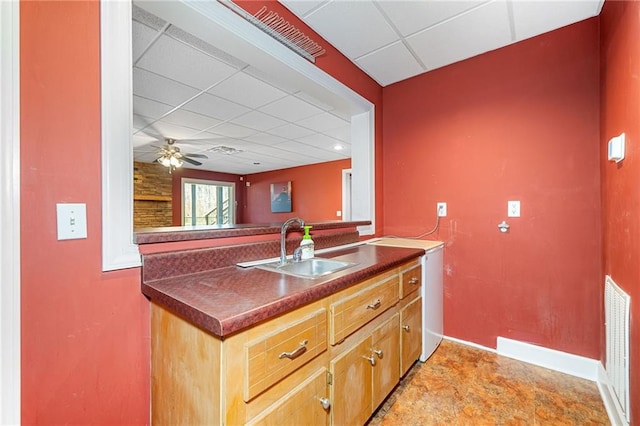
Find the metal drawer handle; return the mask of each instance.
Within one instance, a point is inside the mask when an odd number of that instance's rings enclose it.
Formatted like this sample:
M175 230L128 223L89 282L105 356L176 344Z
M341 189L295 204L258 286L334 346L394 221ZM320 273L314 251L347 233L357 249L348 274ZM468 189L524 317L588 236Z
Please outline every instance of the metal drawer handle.
M381 302L380 299L377 299L375 303L367 305L367 309L371 309L373 310L377 309L381 306Z
M383 351L381 349L375 350L376 349L372 350L373 353L378 356L378 358L382 359L383 357Z
M331 403L329 399L327 398L319 398L320 402L324 410L329 410L331 406Z
M300 342L300 346L293 351L291 352L284 352L280 353L279 358L280 359L286 358L290 359L294 359L303 354L307 349L306 345L308 344L308 340L303 340L305 341Z
M376 365L376 361L374 357L372 356L365 356L363 355L362 357L370 362L371 366L375 366Z
M416 277L412 277L409 281L408 283L412 285L418 283L419 279Z
M410 327L409 325L405 325L401 327L403 328L403 329L408 332L410 331Z

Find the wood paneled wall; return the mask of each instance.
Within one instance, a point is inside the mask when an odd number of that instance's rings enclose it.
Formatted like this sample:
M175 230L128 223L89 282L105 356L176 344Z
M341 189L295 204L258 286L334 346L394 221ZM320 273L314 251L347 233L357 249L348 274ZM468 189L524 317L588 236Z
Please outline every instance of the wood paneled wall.
M156 163L150 163L134 162L134 229L149 227L157 227L172 226L172 176L166 167Z

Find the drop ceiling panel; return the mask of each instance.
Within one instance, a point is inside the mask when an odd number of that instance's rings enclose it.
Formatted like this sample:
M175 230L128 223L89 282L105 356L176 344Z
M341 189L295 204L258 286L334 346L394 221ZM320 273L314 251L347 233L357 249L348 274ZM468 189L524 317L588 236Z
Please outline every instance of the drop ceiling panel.
M142 130L145 134L157 136L157 139L162 142L166 138L170 138L178 140L189 139L198 133L200 133L197 130L163 121L156 121Z
M251 135L256 133L256 130L245 127L228 122L219 125L209 130L208 133L211 133L231 138L244 138Z
M337 159L335 155L331 152L309 145L300 142L294 141L288 141L276 146L285 150L294 152L303 155L309 159L309 161L318 160L331 161Z
M250 75L243 73L238 73L225 80L218 84L208 91L210 93L234 102L249 108L255 109L281 98L287 96L287 93Z
M246 140L262 145L267 146L274 145L286 141L286 139L282 137L266 133L257 133L246 138Z
M395 41L399 38L394 30L374 4L368 1L332 1L324 5L305 16L305 20L311 27L345 55L351 58L355 58Z
M178 106L199 93L198 91L188 86L152 73L148 71L135 67L133 70L133 94L145 98L173 106Z
M181 109L173 112L163 117L162 121L190 128L199 131L203 131L207 129L218 125L223 122L214 118L195 113Z
M281 2L368 74L382 85L386 85L409 78L419 72L411 56L393 51L399 47L396 43L389 52L383 51L402 39L409 45L412 55L417 54L418 64L425 65L427 71L478 55L539 34L595 16L600 12L604 0L463 0L459 1L417 0L336 0L320 3L307 4L296 0L282 0ZM513 14L508 14L508 7L513 8ZM389 56L395 57L390 63Z
M343 127L349 124L345 120L327 112L325 112L320 114L312 116L308 118L298 121L297 124L303 127L319 132L324 132L328 130Z
M486 0L472 1L413 1L398 0L396 1L379 1L376 3L399 31L405 37L429 27L454 17L467 10L486 2Z
M350 142L351 134L350 124L342 127L334 129L327 130L323 132L329 136L344 142Z
M518 41L526 39L545 32L551 31L581 20L585 17L592 17L599 14L602 2L598 1L580 0L582 1L515 1L512 6L516 37Z
M287 122L258 111L252 111L230 121L235 124L236 124L260 131L266 131L287 124Z
M304 15L327 1L325 0L320 1L314 0L280 0L286 7L297 15L300 16Z
M159 118L171 111L175 107L158 102L154 101L134 95L133 98L133 108L136 113L143 116L155 119Z
M158 34L158 31L152 29L147 26L133 20L132 27L132 52L133 64L137 61L145 50L153 40Z
M322 113L322 110L294 96L290 95L262 107L258 109L263 112L290 122L296 122L305 118Z
M456 20L451 20L425 30L407 38L408 43L428 69L434 69L510 44L512 40L506 0L489 2L460 16ZM493 23L488 27L487 22Z
M239 116L248 113L250 109L230 101L206 93L203 93L182 107L186 110L215 118L225 121Z
M423 73L426 70L418 62L410 51L405 46L402 41L399 41L361 57L356 60L357 65L362 69L381 85L385 86L404 79Z
M316 133L315 134L297 139L297 141L305 144L320 148L325 150L332 151L334 146L340 144L340 141L325 135Z
M163 34L136 63L136 66L198 89L204 90L234 74L238 70L223 63L200 51L186 45Z
M269 130L268 133L281 137L289 139L295 139L299 137L307 136L313 134L313 131L293 124L288 124L286 125Z
M155 121L155 119L137 114L133 114L132 125L134 132L136 132L140 130L145 128Z

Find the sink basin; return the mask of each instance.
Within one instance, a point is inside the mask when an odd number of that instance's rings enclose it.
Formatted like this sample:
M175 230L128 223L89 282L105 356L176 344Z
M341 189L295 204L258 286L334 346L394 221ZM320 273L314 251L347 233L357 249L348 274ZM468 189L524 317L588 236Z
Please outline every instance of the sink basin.
M296 262L289 262L283 265L277 262L256 266L257 268L286 274L303 278L317 278L357 265L353 263L341 261L331 259L319 258L313 258Z

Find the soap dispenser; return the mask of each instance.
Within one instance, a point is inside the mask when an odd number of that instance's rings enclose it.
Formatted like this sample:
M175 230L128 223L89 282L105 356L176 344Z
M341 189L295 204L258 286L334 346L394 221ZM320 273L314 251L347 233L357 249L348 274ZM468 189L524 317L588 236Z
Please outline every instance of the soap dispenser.
M301 252L301 260L310 259L314 257L314 243L309 233L309 229L313 226L304 226L304 235L302 240L300 244Z

